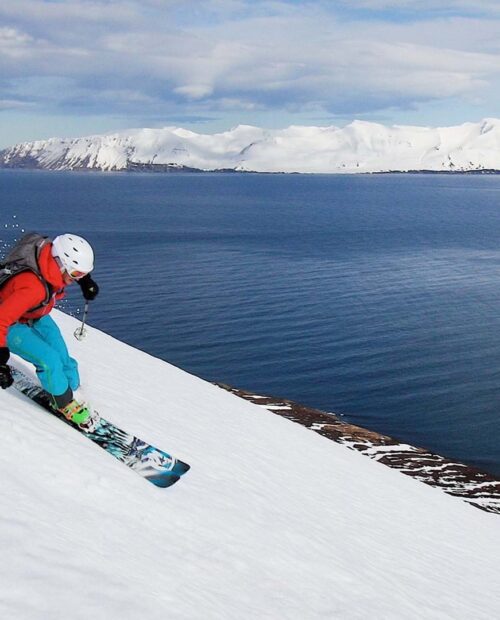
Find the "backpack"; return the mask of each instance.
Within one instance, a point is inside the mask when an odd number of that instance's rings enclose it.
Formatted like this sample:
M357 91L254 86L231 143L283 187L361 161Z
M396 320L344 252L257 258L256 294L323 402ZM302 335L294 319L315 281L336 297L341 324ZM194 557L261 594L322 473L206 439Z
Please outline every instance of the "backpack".
M50 302L53 293L52 288L43 277L39 269L38 261L42 248L48 243L50 243L50 239L37 233L28 233L17 242L0 264L0 289L10 279L23 272L29 271L35 274L44 286L46 292L45 299L37 306L28 310L28 312L33 312L45 306Z

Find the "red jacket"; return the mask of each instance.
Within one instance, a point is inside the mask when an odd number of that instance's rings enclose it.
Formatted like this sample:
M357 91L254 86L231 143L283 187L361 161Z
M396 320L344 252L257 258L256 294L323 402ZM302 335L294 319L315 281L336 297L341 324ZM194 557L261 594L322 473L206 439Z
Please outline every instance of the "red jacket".
M56 302L64 296L64 281L60 268L51 254L52 244L49 243L42 248L38 262L41 274L44 279L51 287L53 294L48 304L32 312L28 311L40 304L46 299L46 289L40 280L34 273L27 271L13 277L0 289L0 347L5 347L8 329L16 322L25 323L32 319L36 319L49 314Z

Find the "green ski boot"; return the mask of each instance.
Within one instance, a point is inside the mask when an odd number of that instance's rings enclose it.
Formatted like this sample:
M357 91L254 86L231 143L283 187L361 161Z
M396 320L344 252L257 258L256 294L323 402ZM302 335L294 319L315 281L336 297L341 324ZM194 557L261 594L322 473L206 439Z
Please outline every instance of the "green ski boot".
M84 403L80 403L73 399L69 404L57 410L64 415L66 419L72 422L85 432L90 433L94 431L98 425L100 417L91 407Z

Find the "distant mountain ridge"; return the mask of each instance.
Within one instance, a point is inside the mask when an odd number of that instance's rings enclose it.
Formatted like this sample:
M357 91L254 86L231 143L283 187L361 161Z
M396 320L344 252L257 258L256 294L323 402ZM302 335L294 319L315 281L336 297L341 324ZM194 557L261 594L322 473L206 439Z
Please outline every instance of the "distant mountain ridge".
M470 122L451 127L389 126L357 120L344 127L291 126L285 129L273 130L244 125L216 134L202 134L175 127L136 129L73 139L54 138L47 140L21 143L0 152L0 167L63 170L130 171L213 171L311 173L360 173L417 171L440 172L500 172L500 119L488 118L476 123Z

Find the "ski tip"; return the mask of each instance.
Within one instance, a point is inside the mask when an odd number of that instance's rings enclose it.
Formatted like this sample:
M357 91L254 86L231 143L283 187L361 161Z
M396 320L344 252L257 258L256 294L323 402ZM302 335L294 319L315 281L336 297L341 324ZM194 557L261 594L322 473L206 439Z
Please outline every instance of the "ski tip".
M182 461L177 461L177 462L174 468L174 472L180 476L190 470L191 466L188 464Z
M180 478L183 475L190 469L190 465L182 461L176 461L174 468L171 471L159 473L155 475L148 476L148 480L158 487L162 488L166 488L176 483Z
M180 479L180 475L166 474L148 478L151 483L160 488L167 488L171 486Z

